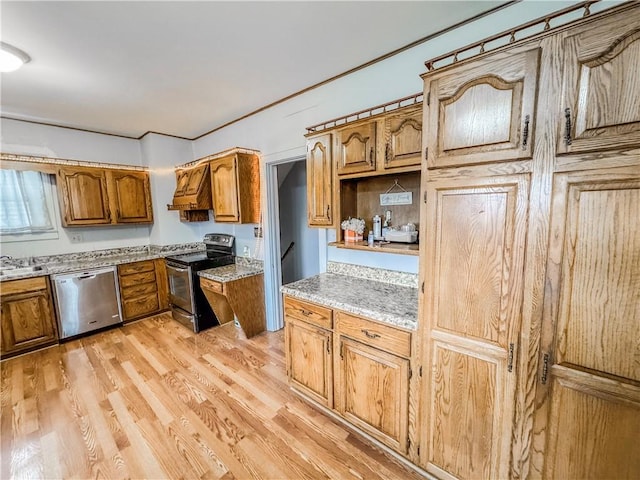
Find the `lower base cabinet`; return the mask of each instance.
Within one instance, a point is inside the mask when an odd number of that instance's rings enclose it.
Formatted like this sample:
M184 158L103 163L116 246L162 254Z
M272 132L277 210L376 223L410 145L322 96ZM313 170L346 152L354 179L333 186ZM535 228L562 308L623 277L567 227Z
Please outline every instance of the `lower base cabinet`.
M118 265L118 274L123 317L123 321L129 321L155 314L168 308L166 278L166 272L163 259L157 260L148 260Z
M0 298L1 322L1 340L0 357L4 358L10 356L20 354L39 347L56 344L58 337L48 277L39 277L3 282L1 287L2 291Z
M410 357L411 333L363 318L285 296L284 303L285 307L287 371L291 387L318 403L333 410L353 425L403 455L407 454L408 446Z

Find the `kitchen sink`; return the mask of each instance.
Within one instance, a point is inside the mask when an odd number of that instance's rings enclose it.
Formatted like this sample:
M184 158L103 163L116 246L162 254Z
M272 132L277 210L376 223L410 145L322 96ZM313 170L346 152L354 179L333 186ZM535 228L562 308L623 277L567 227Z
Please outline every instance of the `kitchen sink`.
M0 267L0 276L15 276L37 272L43 271L44 274L44 268L41 266L27 266L23 267L9 266Z

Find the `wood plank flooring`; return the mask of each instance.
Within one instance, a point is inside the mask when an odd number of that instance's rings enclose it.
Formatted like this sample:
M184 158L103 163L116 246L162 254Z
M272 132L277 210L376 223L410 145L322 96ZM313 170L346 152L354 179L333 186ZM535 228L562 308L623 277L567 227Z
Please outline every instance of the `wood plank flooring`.
M333 420L302 401L289 390L285 373L283 332L264 333L249 340L231 324L196 334L174 322L167 313L118 328L1 363L1 478L91 478L314 479L416 479L423 478Z

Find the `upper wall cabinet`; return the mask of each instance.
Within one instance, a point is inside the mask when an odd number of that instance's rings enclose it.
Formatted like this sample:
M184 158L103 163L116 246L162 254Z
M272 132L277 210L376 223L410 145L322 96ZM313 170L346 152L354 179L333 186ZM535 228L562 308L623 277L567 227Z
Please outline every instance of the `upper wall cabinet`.
M540 52L538 48L516 53L510 51L497 54L490 60L482 59L452 70L448 69L431 77L425 83L425 98L430 97L430 105L425 110L425 121L429 126L427 130L429 148L427 158L428 168L475 164L532 158L532 135L535 125L535 108Z
M565 38L562 49L564 53L561 106L563 111L559 112L558 153L571 153L606 150L640 145L640 63L640 32L637 15L618 15L600 22L592 28L580 28Z
M422 109L420 105L420 108L410 110L406 112L391 114L385 118L384 127L384 137L385 141L384 158L384 169L390 169L411 166L419 166L421 161L422 141Z
M112 203L112 213L114 223L149 223L153 222L153 213L150 189L149 177L146 172L125 170L114 170L107 172L109 195L110 202Z
M87 226L138 223L153 223L152 206L148 173L143 171L123 170L115 170L99 168L63 167L58 170L57 174L58 190L63 226Z
M259 159L256 155L240 153L236 153L210 161L212 197L213 201L214 218L216 222L231 223L260 223L260 186Z
M107 175L106 170L94 168L74 168L60 168L57 173L57 182L63 225L68 226L100 225L111 224L111 213L109 205L107 186Z
M328 133L318 135L307 137L307 195L308 225L322 227L333 226L333 175L331 149L332 134Z
M357 125L339 130L336 132L336 143L337 173L340 175L367 172L376 170L376 134L377 126L376 121L368 121Z

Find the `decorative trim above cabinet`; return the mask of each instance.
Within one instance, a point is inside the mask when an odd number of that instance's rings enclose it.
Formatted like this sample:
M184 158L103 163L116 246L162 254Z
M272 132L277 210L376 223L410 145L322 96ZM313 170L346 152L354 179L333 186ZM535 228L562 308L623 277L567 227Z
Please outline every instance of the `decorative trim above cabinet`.
M143 166L116 164L56 158L4 153L0 153L0 168L19 170L35 170L47 173L55 174L58 167L62 166L77 167L86 167L106 169L128 170L137 171L149 171L149 167Z

